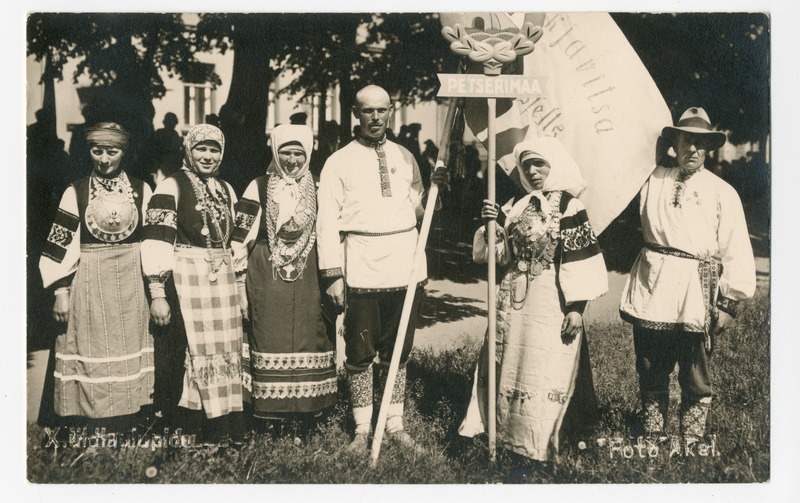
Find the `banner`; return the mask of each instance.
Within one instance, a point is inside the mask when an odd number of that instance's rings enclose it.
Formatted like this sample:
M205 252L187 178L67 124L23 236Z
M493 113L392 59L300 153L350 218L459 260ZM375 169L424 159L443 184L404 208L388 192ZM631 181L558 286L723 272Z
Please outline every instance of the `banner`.
M671 114L649 73L612 18L606 13L547 13L537 19L543 30L543 36L535 43L535 50L509 72L527 76L539 83L541 95L498 100L496 142L498 164L510 175L515 166L512 154L513 146L524 138L552 136L561 140L579 165L589 187L580 197L586 206L595 232L600 233L631 201L655 166L655 147L662 127L673 124ZM476 21L488 27L492 23L507 26L513 22L518 28L524 21L533 19L535 14L478 13L448 14L442 13L442 24L459 22L463 26L475 26ZM486 100L468 98L465 113L467 125L479 140L486 144L487 134ZM471 72L480 72L478 64Z

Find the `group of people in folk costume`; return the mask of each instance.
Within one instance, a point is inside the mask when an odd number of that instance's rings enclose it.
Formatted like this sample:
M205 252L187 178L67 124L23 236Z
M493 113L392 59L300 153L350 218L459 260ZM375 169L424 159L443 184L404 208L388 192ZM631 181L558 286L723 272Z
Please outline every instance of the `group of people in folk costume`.
M385 387L419 235L417 228L426 204L426 192L414 156L385 136L394 105L381 87L367 86L358 92L353 112L360 124L359 136L328 158L318 182L308 169L314 134L306 125L281 125L272 130L273 159L263 175L252 181L239 201L231 186L216 176L226 148L223 132L208 123L195 126L185 135L183 168L160 182L154 192L122 169L130 135L115 123L99 123L85 132L94 171L66 189L39 264L45 284L55 290L54 316L67 327L55 342L55 411L63 420L124 432L145 415L159 416L166 426L197 434L203 442L243 442L249 426L244 411L267 421L299 415L313 419L336 403L335 317L343 313L346 379L355 430L347 451L365 453L373 425L374 381ZM603 255L579 195L586 186L580 168L557 138L542 137L517 144L514 155L523 193L508 201L483 201L482 220L498 222L496 249L488 250L485 226L476 231L473 246L473 260L484 263L491 253L505 269L497 294L496 347L497 442L508 450L539 461L556 459L567 410L581 410L579 419L590 422L594 396L583 313L587 304L609 289ZM741 204L735 190L702 166L708 153L724 144L725 134L713 130L704 109L692 108L661 133L677 166L657 166L640 190L640 211L645 243L622 294L620 313L633 327L645 435L661 439L666 432L669 375L679 363L681 434L688 439L702 440L711 394L709 367L714 337L732 324L737 302L755 293L755 267ZM418 266L411 316L386 417L387 439L416 453L425 451L406 431L403 422L407 363L428 271ZM475 373L473 398L459 432L470 437L482 431L487 418L487 349L485 343ZM448 172L437 168L430 182L446 187Z

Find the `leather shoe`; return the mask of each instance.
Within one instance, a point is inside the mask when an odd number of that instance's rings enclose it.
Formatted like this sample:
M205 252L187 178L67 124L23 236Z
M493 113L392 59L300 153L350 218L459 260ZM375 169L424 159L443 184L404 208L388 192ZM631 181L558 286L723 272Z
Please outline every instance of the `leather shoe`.
M428 451L416 442L405 430L398 430L398 431L387 433L388 440L404 449L414 452L416 454L424 454Z
M347 453L355 454L364 452L367 450L369 442L368 441L368 433L356 433L354 438L351 442L345 449Z

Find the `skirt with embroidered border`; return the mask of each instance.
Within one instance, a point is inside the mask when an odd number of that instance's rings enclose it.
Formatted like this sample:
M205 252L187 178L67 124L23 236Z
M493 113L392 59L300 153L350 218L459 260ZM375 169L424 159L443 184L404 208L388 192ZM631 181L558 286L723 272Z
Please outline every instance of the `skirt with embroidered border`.
M246 390L250 387L249 364L249 351L244 343L239 300L230 252L219 249L211 249L211 260L220 266L214 282L209 277L210 267L208 250L204 248L176 246L175 251L174 281L186 333L187 347L182 391L179 406L192 410L203 410L208 419L242 411Z
M512 307L512 295L522 291L525 287L513 291L511 274L506 274L498 291L496 358L497 387L496 406L497 445L529 458L541 461L553 460L558 453L562 426L569 427L570 433L581 434L586 432L598 418L585 332L571 341L561 339L561 327L564 317L557 287L555 269L550 267L534 279L520 309ZM488 416L488 351L485 341L476 368L472 397L466 416L459 429L461 435L470 437L483 432ZM516 279L525 282L525 275Z
M281 417L288 413L311 413L320 411L336 404L337 382L335 351L335 338L332 322L326 322L323 317L315 248L309 255L304 273L297 280L288 282L273 274L268 245L262 241L255 245L248 260L247 287L250 308L251 332L249 336L253 384L253 412L256 417L267 418Z
M54 404L55 412L61 416L84 416L90 418L106 418L136 414L143 405L151 404L154 385L153 338L149 328L149 310L142 273L139 243L128 244L82 245L79 264L71 286L69 319L66 333L58 337L55 344L55 381Z

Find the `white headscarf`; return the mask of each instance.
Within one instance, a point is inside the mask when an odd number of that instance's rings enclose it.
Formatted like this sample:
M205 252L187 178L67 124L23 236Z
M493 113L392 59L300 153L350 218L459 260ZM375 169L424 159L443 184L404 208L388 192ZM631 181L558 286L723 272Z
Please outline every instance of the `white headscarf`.
M313 131L306 125L279 125L273 129L271 136L271 142L273 158L268 169L268 173L274 173L280 177L272 195L279 208L276 224L276 229L278 229L293 216L300 201L300 191L297 183L309 172L310 159L313 147ZM303 149L306 155L305 164L296 172L290 175L280 163L278 152L283 147L288 145L296 145Z
M507 215L506 226L518 217L527 205L531 197L536 197L540 201L542 209L546 213L550 211L550 203L543 193L553 191L565 191L577 198L588 186L582 176L578 165L560 141L552 137L538 137L518 143L513 150L514 157L521 184L529 194L515 204L510 203L503 208ZM526 175L522 160L532 155L545 160L550 164L550 171L545 179L541 190L535 190L531 185Z
M544 159L550 164L550 171L544 182L542 192L557 190L566 191L575 197L579 196L587 187L586 183L577 164L563 145L558 139L551 137L538 137L518 143L515 147L513 153L522 186L529 193L534 191L525 174L521 159L530 156L529 153L533 153L537 157Z

